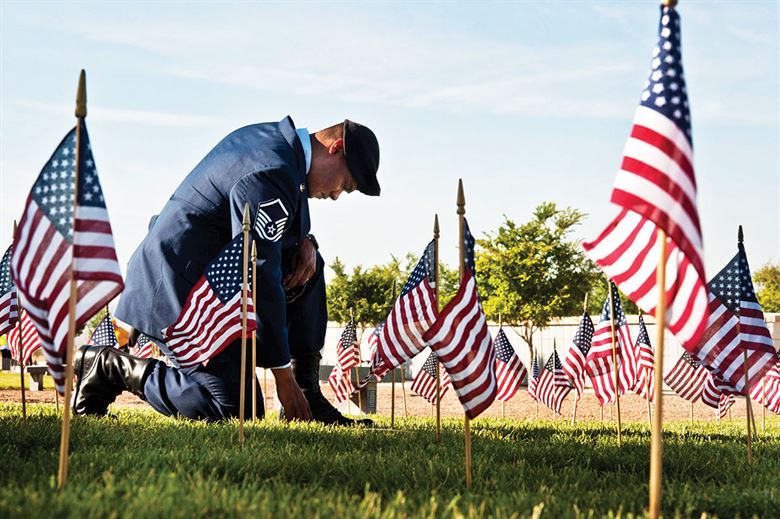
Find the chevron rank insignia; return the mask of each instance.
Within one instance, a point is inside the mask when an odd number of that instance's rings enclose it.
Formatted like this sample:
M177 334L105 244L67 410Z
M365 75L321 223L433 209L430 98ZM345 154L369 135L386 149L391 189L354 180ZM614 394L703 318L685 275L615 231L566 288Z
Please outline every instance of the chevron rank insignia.
M263 202L258 205L255 226L255 230L260 238L273 242L278 241L282 236L288 220L289 213L279 198Z

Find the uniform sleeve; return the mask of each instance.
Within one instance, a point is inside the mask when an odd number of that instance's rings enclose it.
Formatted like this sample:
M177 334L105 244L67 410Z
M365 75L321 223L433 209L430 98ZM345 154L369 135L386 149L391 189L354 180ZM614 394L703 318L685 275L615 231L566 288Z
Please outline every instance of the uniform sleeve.
M258 365L265 367L276 367L286 365L290 362L290 356L286 323L286 311L284 290L282 284L282 259L281 238L294 213L293 203L297 200L291 186L283 181L289 177L284 171L267 171L246 175L234 185L230 192L230 200L233 236L242 232L243 209L246 202L249 206L252 239L256 242L257 256L257 301L256 306L258 346Z

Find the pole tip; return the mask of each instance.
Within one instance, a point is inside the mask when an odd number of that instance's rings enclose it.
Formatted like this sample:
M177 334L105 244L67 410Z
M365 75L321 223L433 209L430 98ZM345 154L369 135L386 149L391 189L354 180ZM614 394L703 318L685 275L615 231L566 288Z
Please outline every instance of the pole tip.
M589 296L589 292L586 292L585 296L584 301L583 307L584 311L587 311Z
M458 183L457 204L460 207L465 206L465 198L462 179L459 179Z
M743 229L742 225L739 225L738 230L738 243L743 243L744 239L744 236Z
M252 243L251 247L251 251L252 261L255 261L257 256L256 245L256 241L253 240Z
M85 118L87 115L87 106L86 83L86 76L85 71L83 68L80 72L77 93L75 115L78 118Z
M14 240L17 232L17 222L14 218L13 223L13 235L12 237Z
M245 203L243 211L243 225L245 226L249 226L250 222L249 213L249 204Z
M440 229L438 217L438 214L435 214L434 224L433 229L434 237L437 238L440 236Z
M677 5L678 1L679 0L661 0L661 4L666 7L674 7Z

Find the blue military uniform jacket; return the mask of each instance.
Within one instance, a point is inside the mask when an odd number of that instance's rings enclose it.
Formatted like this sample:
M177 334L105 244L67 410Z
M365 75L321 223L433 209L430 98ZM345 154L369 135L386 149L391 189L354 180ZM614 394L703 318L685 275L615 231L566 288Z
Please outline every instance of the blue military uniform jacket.
M230 240L242 230L242 215L244 204L249 203L251 221L255 222L257 210L261 206L261 220L284 221L278 230L272 225L260 234L253 232L257 245L257 303L259 355L261 365L267 367L284 365L290 361L285 309L285 296L282 284L282 253L297 244L310 230L305 158L292 118L288 117L278 123L261 123L240 128L223 139L194 169L176 190L159 215L152 221L148 234L130 259L124 289L115 314L118 318L156 340L167 355L172 358L164 344L162 330L176 321L191 290L201 277L207 266Z

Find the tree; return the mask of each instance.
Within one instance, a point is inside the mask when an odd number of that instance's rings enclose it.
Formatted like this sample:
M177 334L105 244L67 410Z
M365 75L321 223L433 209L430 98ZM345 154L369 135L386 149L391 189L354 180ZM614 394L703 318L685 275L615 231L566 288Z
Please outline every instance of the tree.
M330 266L335 275L327 287L327 301L329 318L342 323L348 322L351 317L350 311L354 312L355 324L362 330L369 326L374 326L387 316L393 303L392 294L393 281L395 280L400 292L401 286L397 283L398 275L398 265L392 263L382 266L373 266L365 269L361 266L354 267L350 275L342 262L337 257Z
M533 352L532 336L535 331L545 328L553 318L580 314L585 294L595 285L604 279L593 262L586 258L578 242L569 238L569 233L584 219L585 214L573 208L559 209L554 203L544 202L537 207L531 220L519 225L507 218L495 233L488 233L487 238L476 241L481 249L476 259L477 275L485 312L490 319L497 320L500 312L508 325L523 326L522 338Z
M589 293L588 304L588 311L591 316L600 316L605 301L608 296L607 285L607 279L603 274L599 278L595 279L592 287ZM636 304L619 291L621 303L625 314L637 314L639 310Z
M762 305L764 312L780 312L780 265L776 265L768 263L754 273L754 282L756 286L756 294L760 304Z

